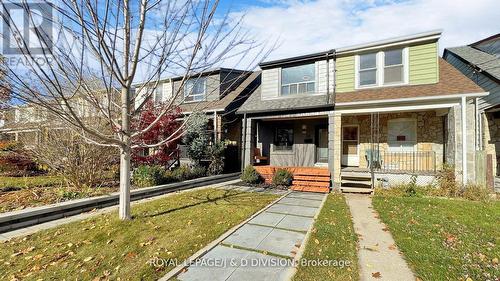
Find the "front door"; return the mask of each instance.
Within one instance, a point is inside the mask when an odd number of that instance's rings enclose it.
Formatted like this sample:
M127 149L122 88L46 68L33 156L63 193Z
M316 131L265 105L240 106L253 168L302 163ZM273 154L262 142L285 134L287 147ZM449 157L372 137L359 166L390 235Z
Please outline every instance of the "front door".
M351 125L347 126L342 126L342 165L347 166L359 166L359 127L356 125Z
M328 129L326 128L318 128L317 130L317 134L318 140L317 138L316 155L316 162L321 163L328 163Z

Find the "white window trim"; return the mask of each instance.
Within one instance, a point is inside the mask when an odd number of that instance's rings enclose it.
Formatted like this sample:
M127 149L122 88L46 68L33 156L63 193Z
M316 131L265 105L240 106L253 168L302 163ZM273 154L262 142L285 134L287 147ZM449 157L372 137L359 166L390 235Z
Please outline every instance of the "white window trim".
M184 103L192 103L206 101L206 86L207 78L205 77L201 77L197 78L190 78L195 80L202 79L203 79L203 93L201 94L194 95L187 93L186 89L187 85L187 81L189 81L189 78L184 85L184 91L183 89L184 95ZM199 97L197 96L202 96L203 98L199 100L195 100L195 97ZM188 101L186 99L187 97L191 97L194 99L190 101ZM196 82L198 82L197 80Z
M376 52L376 83L369 85L359 85L360 77L359 79L360 63L360 55L355 55L355 89L363 89L398 86L405 85L409 85L409 56L408 47L402 48L403 64L403 81L384 84L384 79L385 57L385 51L380 51Z
M389 135L389 125L390 123L399 122L412 122L414 123L415 133L415 140L411 142L413 143L413 147L412 151L417 151L418 147L417 148L418 142L418 132L417 119L415 118L394 118L396 119L392 119L388 120L387 129L387 135ZM389 141L391 140L387 139L388 151L391 152L409 152L407 151L397 150L391 149L391 143L396 143L393 141ZM409 142L411 141L406 141L404 142L411 143Z

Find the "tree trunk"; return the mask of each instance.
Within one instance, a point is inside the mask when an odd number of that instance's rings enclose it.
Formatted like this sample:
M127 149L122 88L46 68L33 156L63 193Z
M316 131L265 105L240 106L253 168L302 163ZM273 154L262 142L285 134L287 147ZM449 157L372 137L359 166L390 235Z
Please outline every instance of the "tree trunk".
M126 80L126 84L122 86L121 93L121 130L123 145L120 149L120 187L119 210L119 218L122 220L127 220L131 219L130 202L130 164L131 152L130 129L130 113L131 103L130 94L129 71L129 66L128 61L130 52L130 48L129 44L130 40L130 26L129 1L125 0L123 8L124 14L123 45L123 76Z
M125 148L120 148L120 185L119 208L119 218L122 220L127 220L131 219L130 202L130 161L131 155L130 148L129 147Z

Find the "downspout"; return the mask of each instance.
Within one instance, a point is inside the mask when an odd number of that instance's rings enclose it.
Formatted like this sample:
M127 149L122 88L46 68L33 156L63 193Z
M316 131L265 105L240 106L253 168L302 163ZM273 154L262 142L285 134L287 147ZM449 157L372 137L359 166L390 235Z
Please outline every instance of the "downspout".
M479 113L478 104L479 98L475 98L475 109L477 122L476 123L477 129L476 127L477 141L477 150L483 150L482 135L482 117L480 111Z
M464 95L461 99L461 119L462 141L462 184L465 186L467 183L467 150L466 119L466 98Z
M242 150L241 169L242 173L245 167L245 160L246 146L246 142L247 124L247 115L248 114L244 113L243 121L243 125L242 142Z

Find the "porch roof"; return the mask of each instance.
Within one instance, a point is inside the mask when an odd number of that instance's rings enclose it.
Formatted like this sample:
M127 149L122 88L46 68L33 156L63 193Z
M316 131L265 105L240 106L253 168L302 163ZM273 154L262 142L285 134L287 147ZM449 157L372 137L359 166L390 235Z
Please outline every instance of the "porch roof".
M417 85L399 86L360 90L343 93L337 93L336 96L335 103L346 103L368 101L425 97L455 95L460 94L481 93L485 91L471 80L456 69L443 59L439 57L439 82L434 84Z

